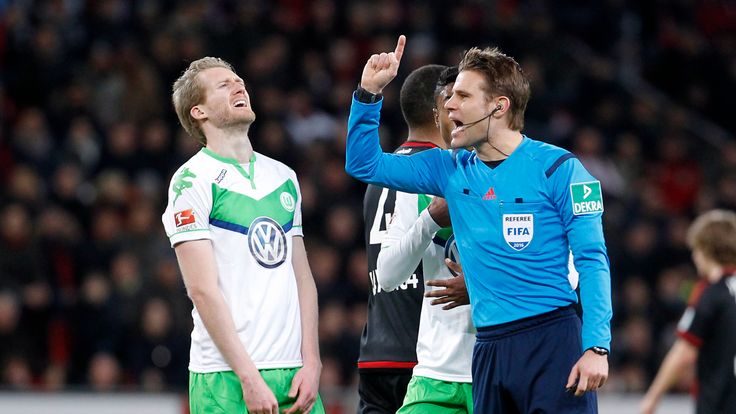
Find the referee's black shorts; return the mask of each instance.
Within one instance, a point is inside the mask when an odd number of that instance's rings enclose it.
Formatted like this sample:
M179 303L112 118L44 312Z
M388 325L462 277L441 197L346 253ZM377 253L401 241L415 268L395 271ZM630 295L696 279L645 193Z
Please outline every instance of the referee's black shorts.
M572 368L582 355L581 322L572 305L548 313L521 320L479 329L473 355L472 367L474 414L552 413L556 414L579 413L593 414L597 412L596 393L587 392L579 398L566 391L566 383Z

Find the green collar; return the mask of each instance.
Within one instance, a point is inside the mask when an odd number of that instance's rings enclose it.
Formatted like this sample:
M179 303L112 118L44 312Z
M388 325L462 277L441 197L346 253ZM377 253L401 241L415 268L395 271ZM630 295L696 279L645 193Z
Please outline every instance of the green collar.
M215 159L224 163L230 164L247 179L250 181L252 189L256 189L255 184L253 179L254 175L254 166L256 159L255 151L253 152L250 158L249 163L249 169L247 172L240 163L236 160L232 158L228 158L220 155L205 147L201 151Z

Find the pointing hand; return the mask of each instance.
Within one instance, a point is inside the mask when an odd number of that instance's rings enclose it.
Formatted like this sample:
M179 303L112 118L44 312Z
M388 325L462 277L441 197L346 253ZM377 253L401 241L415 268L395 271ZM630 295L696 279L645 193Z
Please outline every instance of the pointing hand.
M393 80L397 74L399 66L404 50L406 39L405 35L400 35L398 39L395 51L387 53L373 54L368 60L364 68L361 79L360 86L369 92L375 94L379 94L391 80Z

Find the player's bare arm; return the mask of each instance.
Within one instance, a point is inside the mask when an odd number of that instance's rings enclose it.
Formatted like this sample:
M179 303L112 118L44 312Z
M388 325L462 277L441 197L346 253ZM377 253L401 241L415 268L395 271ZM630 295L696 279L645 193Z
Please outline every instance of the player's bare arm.
M402 34L398 39L395 51L387 53L373 54L368 60L362 73L360 86L369 92L374 94L378 94L396 77L406 42L406 37Z
M293 238L293 252L292 259L297 285L301 315L303 367L295 374L288 394L290 398L296 398L296 402L289 409L284 411L285 414L300 413L307 413L311 411L316 401L322 365L320 360L317 329L318 324L317 293L316 286L309 265L302 236Z
M229 365L240 380L243 392L243 397L249 412L260 414L278 413L277 400L262 378L258 370L237 336L234 322L218 286L218 275L211 240L194 240L177 244L175 250L188 294L197 310L209 334Z
M697 347L682 339L678 339L672 347L665 358L653 382L644 397L640 405L640 410L642 414L653 414L661 398L683 374L689 370L693 369L697 360L699 351Z

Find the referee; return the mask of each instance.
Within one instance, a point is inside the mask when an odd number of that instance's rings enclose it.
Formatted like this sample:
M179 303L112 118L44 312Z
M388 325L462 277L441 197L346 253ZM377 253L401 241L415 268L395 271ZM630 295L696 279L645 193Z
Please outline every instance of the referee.
M607 381L611 310L609 265L602 228L603 201L600 184L571 153L523 134L524 114L530 93L529 84L517 62L497 49L469 49L462 59L450 99L444 104L453 123L451 150L431 149L409 156L381 152L379 130L382 99L379 92L396 76L406 40L400 35L395 52L372 55L364 68L358 91L354 94L349 118L346 151L346 172L361 180L402 191L442 196L447 202L470 299L472 319L478 333L472 359L473 402L475 414L533 413L597 413L596 391ZM582 325L573 307L578 300L567 268L571 251L578 271L583 318Z

